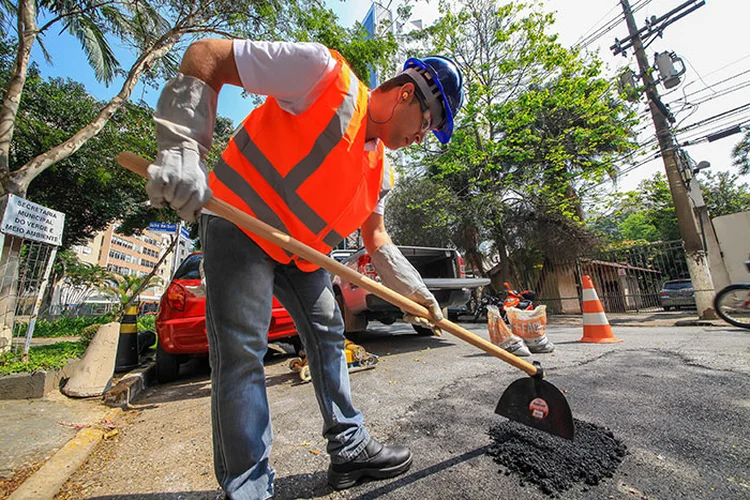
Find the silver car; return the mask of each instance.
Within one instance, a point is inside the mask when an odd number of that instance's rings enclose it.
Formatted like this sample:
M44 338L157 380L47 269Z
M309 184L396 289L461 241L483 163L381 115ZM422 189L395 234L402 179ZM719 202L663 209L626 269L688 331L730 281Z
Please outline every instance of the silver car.
M678 279L664 282L660 291L660 303L664 310L668 311L673 308L678 310L684 307L691 308L696 308L693 285L690 279Z

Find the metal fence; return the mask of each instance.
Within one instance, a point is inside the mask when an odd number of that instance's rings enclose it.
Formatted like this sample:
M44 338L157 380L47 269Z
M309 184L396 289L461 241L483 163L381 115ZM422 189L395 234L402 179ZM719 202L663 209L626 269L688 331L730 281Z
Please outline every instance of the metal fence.
M591 277L598 295L606 312L622 313L661 310L659 293L664 282L672 279L689 278L685 253L681 239L580 256L571 262L555 263L547 262L541 266L525 270L523 287L537 291L537 303L547 305L549 313L581 313L581 276L586 275Z
M11 346L16 350L23 349L26 332L30 321L33 317L34 310L44 278L46 269L56 250L50 245L12 236L6 236L4 240L5 250L2 260L0 284L0 289L3 293L0 302L0 323L4 331L3 342L11 341ZM0 351L7 350L8 345L4 345Z

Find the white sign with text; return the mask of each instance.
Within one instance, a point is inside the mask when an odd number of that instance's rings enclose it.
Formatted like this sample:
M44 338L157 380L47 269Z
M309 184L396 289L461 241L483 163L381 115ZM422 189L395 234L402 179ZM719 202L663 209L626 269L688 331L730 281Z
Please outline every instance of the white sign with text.
M49 244L57 246L61 245L65 218L64 213L50 209L17 196L10 194L0 228L2 233Z

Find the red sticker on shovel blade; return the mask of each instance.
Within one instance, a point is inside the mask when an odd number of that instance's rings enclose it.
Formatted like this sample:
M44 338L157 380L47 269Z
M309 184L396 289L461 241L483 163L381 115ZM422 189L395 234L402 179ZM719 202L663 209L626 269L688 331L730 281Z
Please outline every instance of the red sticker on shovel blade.
M533 417L538 420L543 420L547 416L549 412L549 408L545 400L539 398L535 398L529 405L529 409Z

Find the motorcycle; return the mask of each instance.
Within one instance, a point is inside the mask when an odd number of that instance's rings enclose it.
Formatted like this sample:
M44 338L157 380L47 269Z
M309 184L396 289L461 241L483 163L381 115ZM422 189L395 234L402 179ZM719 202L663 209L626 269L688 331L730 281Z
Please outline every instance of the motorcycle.
M503 306L501 310L503 319L507 322L507 310L513 307L523 310L534 310L535 306L534 301L536 297L536 293L532 290L527 289L522 291L520 293L512 289L508 282L503 283L507 290L507 296L503 302Z
M503 301L497 297L486 292L482 294L481 298L475 306L474 308L473 317L474 322L478 322L481 318L487 314L487 307L491 305L498 306L501 310L503 305Z
M501 310L502 319L507 322L507 310L512 307L524 310L533 310L535 307L534 302L536 295L533 290L524 290L521 292L514 291L507 282L503 282L507 290L507 294L504 300L488 293L484 293L474 309L473 318L474 316L474 322L478 322L482 316L486 316L488 306L493 305L497 306Z
M735 283L727 286L720 290L716 295L714 299L714 309L719 317L733 326L750 329L750 283ZM750 260L745 263L750 273Z

